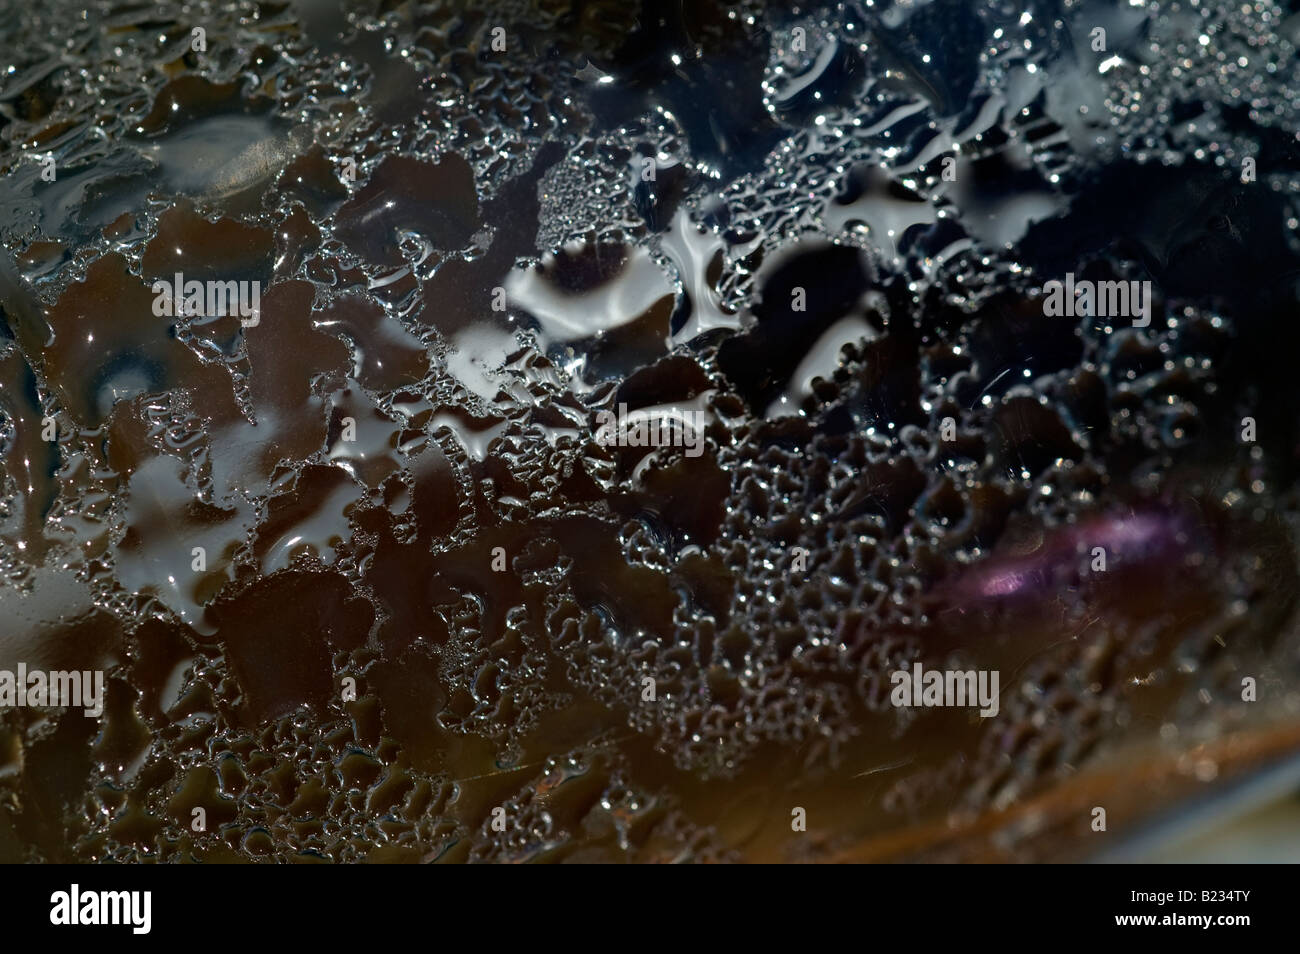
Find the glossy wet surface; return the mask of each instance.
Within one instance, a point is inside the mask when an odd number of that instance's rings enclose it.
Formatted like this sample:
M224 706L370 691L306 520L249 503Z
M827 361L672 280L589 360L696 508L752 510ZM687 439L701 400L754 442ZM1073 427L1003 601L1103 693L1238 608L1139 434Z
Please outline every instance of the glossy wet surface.
M1119 851L1247 777L1300 754L1300 635L1296 622L1300 410L1294 372L1300 287L1297 14L1286 5L910 2L813 6L625 3L336 5L238 3L193 24L175 6L13 7L0 21L8 65L0 97L0 665L106 671L105 710L0 708L0 860L583 861L1062 859ZM1000 672L999 713L892 705L890 673L913 667ZM1042 286L1064 276L1153 283L1152 319L1045 316ZM700 415L705 448L602 445L596 415L622 406L656 416ZM156 315L154 283L259 282L260 321L229 314Z

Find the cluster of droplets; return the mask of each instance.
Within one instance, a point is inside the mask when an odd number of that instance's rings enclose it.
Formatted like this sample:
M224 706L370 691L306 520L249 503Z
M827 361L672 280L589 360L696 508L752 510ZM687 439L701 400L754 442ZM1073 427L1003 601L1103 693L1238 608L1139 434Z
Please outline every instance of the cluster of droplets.
M961 587L1018 534L1072 532L1112 501L1134 508L1179 491L1233 514L1271 500L1257 458L1214 431L1233 415L1211 373L1237 329L1213 307L1160 296L1144 332L1100 319L1048 322L1040 287L1056 274L1034 227L1069 213L1099 163L1121 156L1162 169L1172 148L1234 166L1262 129L1285 128L1296 101L1282 67L1294 58L1271 5L1205 16L1174 4L1134 8L1113 28L1115 64L1088 50L1089 5L1067 5L1062 26L1005 2L944 24L954 4L845 5L813 15L701 5L661 69L665 95L630 85L617 58L638 23L626 3L479 10L435 1L381 13L358 4L324 23L297 9L203 8L211 56L195 56L181 14L24 15L22 30L44 43L5 85L0 204L22 278L2 276L0 565L26 648L83 629L112 673L106 728L97 737L30 714L0 716L5 801L37 858L191 858L724 860L733 857L685 779L725 786L774 752L815 779L878 747L914 744L926 720L889 704L889 673L912 664L1020 664L997 632L1000 621L1062 637L1015 674L1000 715L947 751L932 739L881 802L892 819L919 819L958 787L964 812L1005 806L1076 769L1142 714L1129 678L1175 658L1200 681L1161 710L1196 719L1195 693L1230 686L1240 660L1214 637L1268 642L1239 606L1279 625L1289 608L1256 563L1196 551L1208 622L1194 633L1064 571L1026 602L1060 604L1060 620L971 602ZM125 359L148 282L181 267L264 280L263 327L180 318L144 362ZM702 454L598 444L592 417L624 400L635 408L699 406L707 417ZM668 301L607 329L582 311L593 288L624 300L617 263L644 253L657 265ZM490 296L540 263L590 334L560 335L517 302L498 315ZM1175 123L1160 64L1172 58L1220 113L1249 104L1250 127ZM253 138L211 173L184 178L194 128ZM715 55L749 86L731 91L752 138L701 106ZM808 321L783 324L792 268L818 269L833 291ZM1145 274L1131 249L1072 262L1080 273L1125 280ZM53 791L34 782L65 745L91 782ZM41 151L76 185L57 203L39 190ZM51 460L29 464L45 416L68 438ZM1232 477L1208 488L1195 463L1208 442ZM67 834L30 821L43 798L61 804ZM1272 67L1246 81L1228 65L1258 54ZM174 195L122 187L160 170ZM602 362L626 344L644 359L630 372ZM209 565L193 587L184 567L200 541ZM1262 169L1260 188L1287 189L1278 163ZM95 190L135 207L108 220Z

